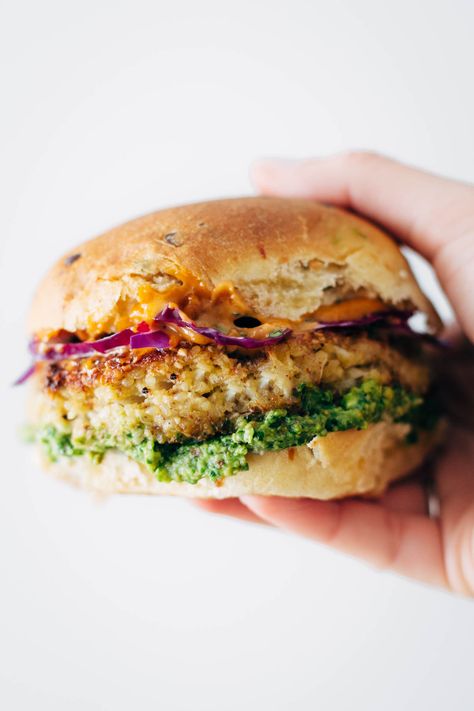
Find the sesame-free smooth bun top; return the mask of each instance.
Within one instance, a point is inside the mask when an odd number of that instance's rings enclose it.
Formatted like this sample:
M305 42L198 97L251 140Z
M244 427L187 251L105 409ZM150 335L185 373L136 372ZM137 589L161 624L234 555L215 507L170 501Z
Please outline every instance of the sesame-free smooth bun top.
M439 320L431 304L420 290L404 257L393 240L372 224L343 210L304 200L264 197L219 200L166 209L131 221L79 246L60 259L44 278L36 294L29 319L29 332L38 335L50 334L63 329L89 337L112 332L150 318L168 303L194 303L194 318L201 303L232 293L247 306L247 313L296 321L325 305L360 296L380 300L389 306L414 309L425 313L433 329L438 328Z

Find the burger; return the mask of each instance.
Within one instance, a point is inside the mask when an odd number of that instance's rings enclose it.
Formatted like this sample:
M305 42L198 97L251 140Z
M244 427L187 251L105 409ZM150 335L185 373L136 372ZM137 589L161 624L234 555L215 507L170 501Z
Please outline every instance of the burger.
M35 296L29 320L33 365L20 381L29 379L29 427L45 467L58 476L95 491L178 495L221 498L250 494L328 499L347 496L381 494L388 484L418 467L440 438L432 367L439 317L417 284L405 258L393 240L374 225L346 211L304 200L261 197L219 200L166 209L132 221L85 243L62 257L45 277ZM425 326L414 330L415 315Z

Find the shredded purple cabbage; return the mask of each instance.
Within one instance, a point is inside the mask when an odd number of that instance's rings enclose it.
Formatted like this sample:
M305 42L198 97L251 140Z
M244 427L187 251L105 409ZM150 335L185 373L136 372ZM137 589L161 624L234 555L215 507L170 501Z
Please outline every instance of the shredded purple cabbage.
M413 315L412 311L393 309L390 310L375 312L362 317L358 319L347 320L343 321L320 321L314 330L330 330L342 328L361 327L371 325L375 323L386 322L390 325L398 324L402 325L406 325L408 331L412 332L408 324L409 318Z
M162 332L150 331L149 325L142 321L135 332L130 327L115 334L93 341L73 343L53 343L43 353L40 349L40 344L37 340L30 342L29 349L35 360L55 361L67 358L84 357L97 353L104 354L119 347L128 347L135 349L148 347L165 348L169 346L169 337Z
M278 330L275 334L262 339L258 339L242 336L229 336L214 328L198 326L192 322L186 321L182 319L178 310L167 306L155 317L154 322L170 324L189 329L212 340L219 345L232 346L238 346L249 349L261 348L282 341L291 333L291 329Z
M87 357L98 353L103 354L121 347L127 347L134 349L153 347L159 349L169 348L169 337L161 331L151 331L149 325L143 322L137 328L136 332L129 328L98 340L74 343L53 343L46 350L41 351L39 342L33 339L29 344L29 350L33 357L34 361L27 371L16 380L14 385L19 385L27 381L34 371L36 362L41 361L54 362L66 359Z
M373 313L356 320L341 321L335 322L319 322L315 330L330 330L369 326L377 323L380 327L388 329L391 335L398 335L421 339L426 343L437 348L449 348L449 344L430 333L416 331L410 325L409 320L413 315L413 311L392 309L390 310Z
M26 371L15 380L13 384L15 386L20 385L24 383L33 375L36 365L35 363L32 363Z
M165 349L169 347L170 340L167 334L161 331L150 331L146 332L133 334L130 339L130 348L133 349L148 348Z
M167 334L159 330L151 330L147 323L142 322L135 331L129 328L95 341L72 343L53 343L43 353L40 349L40 343L34 340L30 342L29 349L34 359L33 364L15 381L15 385L23 384L33 374L37 360L53 362L70 358L79 358L93 355L97 353L104 354L119 347L128 347L132 349L148 348L165 349L169 347L170 340ZM390 333L419 338L433 346L444 348L448 345L431 334L415 332L408 322L414 312L393 309L392 310L373 313L358 319L339 321L322 321L315 327L315 331L346 329L368 326L375 324L390 329ZM265 338L258 339L244 336L229 336L214 328L199 326L192 322L183 320L178 309L167 306L154 318L154 322L174 325L191 330L210 339L220 345L242 347L248 349L255 349L278 343L288 337L292 331L288 328L276 331Z
M125 329L117 333L94 341L90 341L74 343L63 343L53 344L42 353L39 348L40 344L36 341L31 342L29 348L31 352L36 360L55 361L68 358L83 357L97 353L104 354L111 350L121 347L130 346L131 337L135 334L131 329Z

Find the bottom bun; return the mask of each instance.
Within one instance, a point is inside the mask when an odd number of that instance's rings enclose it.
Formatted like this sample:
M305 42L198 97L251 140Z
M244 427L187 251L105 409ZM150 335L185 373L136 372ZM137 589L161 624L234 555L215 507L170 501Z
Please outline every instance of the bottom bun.
M108 452L99 464L86 457L65 458L55 464L43 459L43 467L53 474L86 489L102 493L168 494L181 496L220 499L252 494L327 499L358 495L376 496L381 494L391 482L407 474L420 465L427 454L440 439L441 428L429 433L423 433L415 444L407 444L405 440L410 429L409 425L380 422L360 431L353 430L333 433L314 439L307 445L280 451L248 456L249 469L216 483L206 478L195 484L157 481L154 475L141 465L118 452Z

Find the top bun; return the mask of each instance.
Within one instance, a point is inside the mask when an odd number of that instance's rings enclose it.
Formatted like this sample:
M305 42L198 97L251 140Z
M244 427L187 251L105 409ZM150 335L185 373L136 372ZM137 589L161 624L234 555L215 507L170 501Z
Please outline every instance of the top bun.
M431 304L418 287L407 261L391 238L369 222L345 211L306 200L269 197L250 197L212 201L166 209L131 221L81 245L60 259L44 278L35 297L28 324L31 334L51 333L63 329L73 332L82 331L91 337L136 323L144 317L138 306L143 302L151 300L155 313L172 289L198 288L210 293L221 284L230 282L253 311L268 317L297 319L333 299L360 293L395 307L412 309L425 313L433 330L439 328L439 319Z

